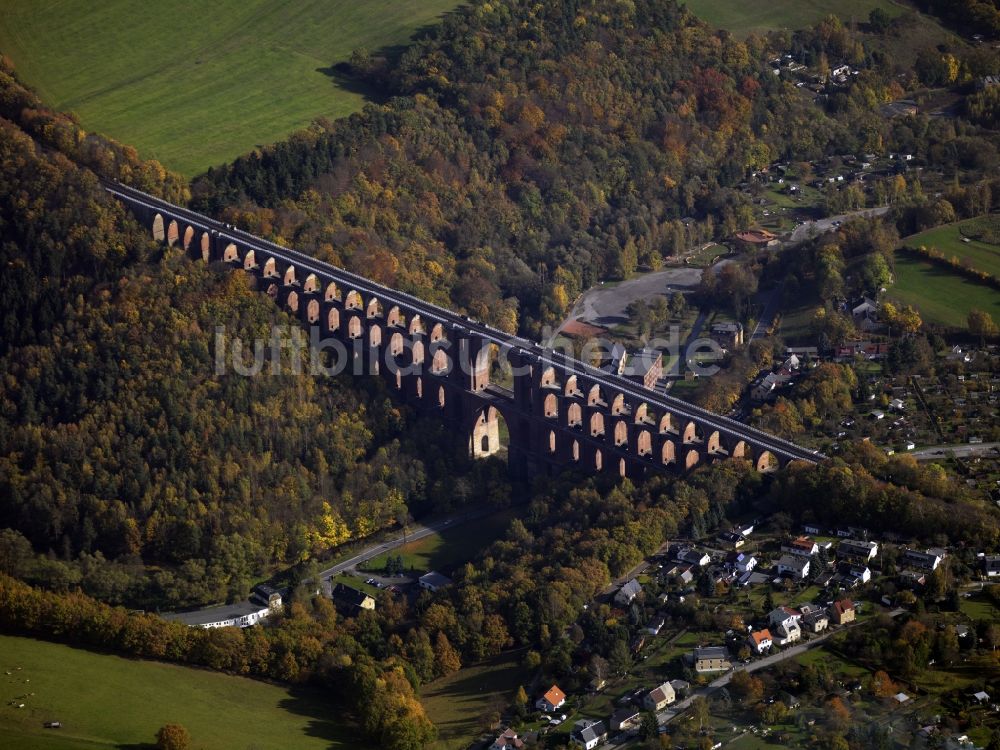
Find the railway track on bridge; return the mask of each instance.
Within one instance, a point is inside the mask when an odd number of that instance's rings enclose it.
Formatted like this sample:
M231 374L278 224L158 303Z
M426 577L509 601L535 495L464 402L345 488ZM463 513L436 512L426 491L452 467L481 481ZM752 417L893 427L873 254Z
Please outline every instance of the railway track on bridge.
M674 397L647 389L621 376L605 372L563 353L502 331L406 293L388 287L342 268L320 261L305 253L284 246L117 182L102 181L106 191L121 201L180 218L189 224L213 235L220 241L238 243L246 248L268 254L309 273L331 278L365 293L396 304L402 304L431 319L446 323L457 333L467 332L499 347L501 352L517 350L544 365L557 367L568 377L573 375L582 376L609 389L713 429L743 438L785 459L815 463L826 458L823 454L724 416L719 415ZM491 397L514 399L514 392L498 387L490 386Z

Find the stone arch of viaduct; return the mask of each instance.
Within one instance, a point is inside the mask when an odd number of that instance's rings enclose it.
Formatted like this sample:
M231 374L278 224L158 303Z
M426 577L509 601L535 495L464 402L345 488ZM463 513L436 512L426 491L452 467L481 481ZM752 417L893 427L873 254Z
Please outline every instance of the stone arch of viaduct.
M643 396L641 388L618 388L599 377L518 346L501 347L454 321L454 315L427 313L428 305L409 304L351 282L350 274L310 270L269 250L265 244L245 241L210 228L212 221L194 222L157 207L129 204L134 214L151 230L153 238L208 262L220 262L253 275L260 289L319 336L321 344L356 373L381 376L402 400L437 414L458 430L473 457L491 456L500 449L499 421L502 416L509 434L508 458L513 474L526 476L574 465L587 472L608 472L636 479L660 470L685 472L707 462L731 458L751 461L759 471L774 471L793 459L743 436L709 424L709 420L683 416ZM490 382L491 369L502 358L513 368L512 388Z

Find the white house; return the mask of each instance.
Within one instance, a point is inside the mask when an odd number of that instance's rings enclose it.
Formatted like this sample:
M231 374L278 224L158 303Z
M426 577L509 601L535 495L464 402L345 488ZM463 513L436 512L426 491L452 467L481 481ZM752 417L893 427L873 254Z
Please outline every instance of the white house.
M837 553L839 557L866 561L874 559L878 553L878 546L877 542L871 541L859 541L851 539L844 539L838 544Z
M637 579L632 578L620 588L618 592L615 594L614 601L621 606L629 606L635 598L642 592L642 588Z
M451 584L452 582L450 578L434 571L431 571L419 577L418 581L420 588L434 592Z
M774 631L773 635L775 643L782 646L788 645L801 640L801 629L798 621L793 621L787 625L778 626Z
M783 555L779 560L777 564L777 571L778 575L789 575L794 578L802 580L808 575L810 567L810 561L808 558L791 555Z
M570 736L571 742L577 746L587 750L592 750L607 739L608 731L604 721L595 721L583 719L576 722Z
M764 629L759 631L754 631L749 634L748 641L748 645L756 654L762 654L772 647L773 643L772 635L768 629Z
M783 553L806 557L810 557L819 553L819 546L814 540L806 536L801 536L793 540L782 544L781 549Z
M788 607L782 606L776 608L769 613L768 618L770 626L778 627L795 625L801 620L802 614L798 610Z
M541 711L552 712L563 706L566 700L566 694L556 685L552 685L549 690L536 701L536 708Z
M753 570L757 565L757 558L751 554L738 552L732 553L727 557L727 562L738 574L743 574Z

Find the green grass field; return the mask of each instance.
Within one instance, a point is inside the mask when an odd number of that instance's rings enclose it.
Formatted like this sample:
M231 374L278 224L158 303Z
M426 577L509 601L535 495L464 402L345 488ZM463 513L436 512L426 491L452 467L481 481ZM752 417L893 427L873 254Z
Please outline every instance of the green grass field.
M470 560L496 539L503 536L515 513L509 509L487 517L452 527L406 544L387 554L376 557L360 566L364 571L379 572L385 568L387 555L401 556L405 570L412 569L419 572L434 570L447 573L455 567Z
M872 9L879 6L893 15L898 15L902 10L887 0L843 0L836 2L829 0L773 0L767 4L748 2L744 0L686 0L685 4L693 13L714 26L726 29L740 35L783 28L800 29L812 24L830 14L835 14L846 22L851 20L864 21Z
M78 750L113 747L152 748L157 730L166 723L181 723L190 731L193 748L227 750L231 748L313 748L320 749L356 747L355 736L338 719L338 711L321 694L186 667L128 659L20 637L0 636L0 746L25 750ZM61 730L43 729L45 721L61 721Z
M1000 277L1000 245L974 239L987 224L997 223L999 216L977 218L942 226L905 238L903 242L906 246L915 248L922 246L937 248L948 258L954 256L967 261L974 268Z
M949 270L901 252L895 255L895 283L889 290L889 297L912 305L919 310L924 321L962 329L966 328L968 312L973 308L979 308L991 314L995 320L1000 320L1000 293L987 285L975 282Z
M348 59L353 49L375 50L407 43L414 32L460 4L457 0L273 0L217 0L211 4L192 0L109 0L97 4L78 0L0 0L0 51L12 58L20 75L52 107L77 113L86 129L100 131L189 176L262 145L275 142L320 116L336 119L361 108L366 93L331 74L331 66Z
M438 728L439 736L437 742L431 746L431 750L463 750L481 733L481 718L492 709L502 709L510 703L519 685L524 685L528 690L531 677L522 667L519 660L524 652L509 652L500 657L477 665L461 669L454 674L428 684L421 689L421 699L428 716Z

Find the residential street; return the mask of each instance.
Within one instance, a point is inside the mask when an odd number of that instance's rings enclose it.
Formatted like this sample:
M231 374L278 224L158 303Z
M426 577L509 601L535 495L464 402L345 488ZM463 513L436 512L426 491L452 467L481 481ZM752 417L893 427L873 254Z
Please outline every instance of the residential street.
M821 635L788 648L751 662L749 665L739 665L728 671L704 687L691 693L688 697L674 704L668 709L657 714L658 722L662 725L667 723L685 711L697 696L707 697L720 688L728 684L736 671L742 671L753 672L770 667L784 660L795 657L821 644L830 637L848 628L864 625L866 621L852 623L845 626L832 629ZM906 610L898 609L890 612L890 617L897 617Z

